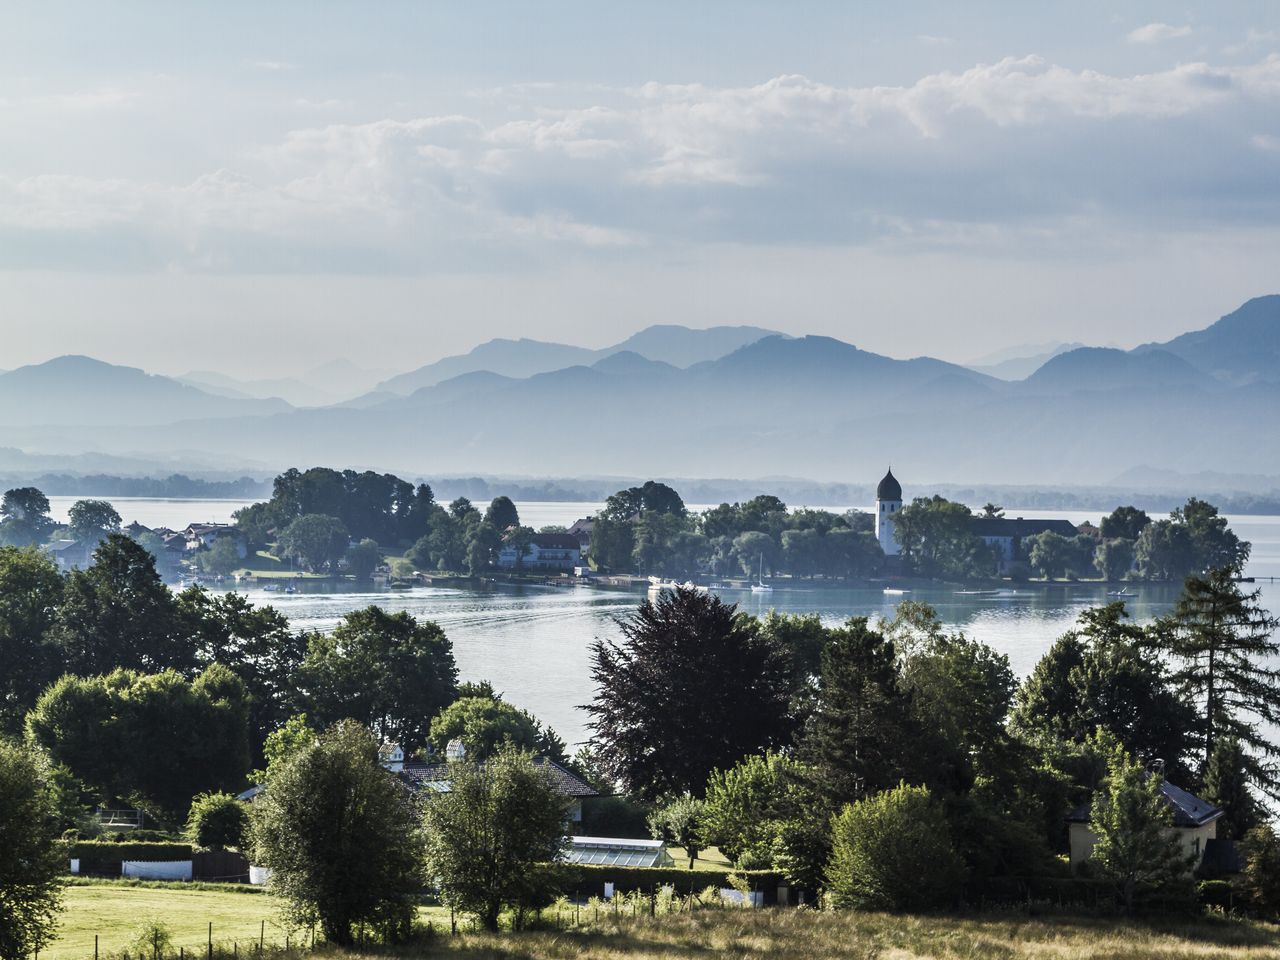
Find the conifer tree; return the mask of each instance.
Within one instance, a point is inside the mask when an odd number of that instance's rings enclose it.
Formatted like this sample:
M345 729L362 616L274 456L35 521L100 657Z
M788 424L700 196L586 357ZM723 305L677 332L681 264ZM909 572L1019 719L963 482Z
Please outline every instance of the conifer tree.
M1221 737L1216 740L1203 777L1203 797L1226 811L1219 822L1219 836L1240 839L1254 826L1258 819L1257 804L1250 791L1245 767L1246 759L1239 740L1228 737Z

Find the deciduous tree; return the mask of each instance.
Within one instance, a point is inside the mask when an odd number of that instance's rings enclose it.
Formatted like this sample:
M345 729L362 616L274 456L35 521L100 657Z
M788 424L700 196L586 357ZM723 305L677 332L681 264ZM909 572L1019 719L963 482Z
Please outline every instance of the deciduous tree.
M0 957L4 960L24 960L52 943L57 929L62 887L62 877L66 864L56 842L60 832L56 806L50 789L47 765L27 748L0 738L0 852Z

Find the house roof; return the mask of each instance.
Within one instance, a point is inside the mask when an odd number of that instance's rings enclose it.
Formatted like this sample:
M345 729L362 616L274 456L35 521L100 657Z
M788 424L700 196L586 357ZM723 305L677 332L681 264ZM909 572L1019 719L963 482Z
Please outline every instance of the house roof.
M1015 538L1024 539L1047 531L1068 537L1075 537L1078 532L1074 524L1067 520L975 517L971 519L971 532L980 537Z
M450 780L448 763L442 762L430 763L406 762L399 776L415 791L429 789L439 792L448 792ZM577 798L598 796L598 791L572 772L546 757L534 757L534 764L549 770L556 785L564 795Z
M1191 828L1203 826L1215 821L1223 815L1224 811L1220 808L1171 783L1167 780L1161 780L1161 794L1164 801L1173 809L1173 824L1178 827ZM1088 823L1092 820L1091 801L1087 801L1073 810L1067 817L1068 822Z

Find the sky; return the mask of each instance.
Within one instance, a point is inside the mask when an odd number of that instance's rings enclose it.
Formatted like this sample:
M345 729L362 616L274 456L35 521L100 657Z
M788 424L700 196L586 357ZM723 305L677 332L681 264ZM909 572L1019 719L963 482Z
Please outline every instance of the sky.
M6 4L0 63L0 369L74 352L172 374L203 368L251 378L292 374L336 358L379 369L405 370L502 335L606 346L652 323L752 323L796 334L827 334L897 358L926 354L963 362L1010 346L1068 341L1129 346L1204 326L1250 297L1280 289L1280 3L869 3L481 2L63 3Z

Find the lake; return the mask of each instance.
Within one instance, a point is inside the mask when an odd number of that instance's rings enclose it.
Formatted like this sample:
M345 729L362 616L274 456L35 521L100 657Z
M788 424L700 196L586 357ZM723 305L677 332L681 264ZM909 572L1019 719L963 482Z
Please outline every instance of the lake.
M348 611L373 603L438 622L452 640L462 679L489 679L512 702L551 724L571 745L586 739L585 714L578 708L593 696L588 647L595 638L617 638L616 618L628 615L643 598L644 593L579 587L418 587L408 591L375 592L366 586L300 580L298 595L269 594L258 587L241 588L253 601L278 607L297 627L329 629ZM1067 630L1084 608L1106 602L1104 586L1019 585L1019 600L990 600L957 596L952 588L932 587L916 590L910 597L933 604L945 622L1007 654L1016 673L1024 675L1058 636ZM853 615L891 617L898 597L886 597L879 588L799 587L759 595L744 591L722 591L723 598L750 612L815 612L835 624ZM179 528L196 521L225 521L246 501L110 498L126 521ZM1254 544L1247 575L1280 577L1280 516L1229 517L1233 530ZM533 527L567 523L600 509L599 503L517 503L523 522ZM1129 604L1135 617L1144 621L1168 611L1179 591L1171 585L1134 585L1138 598ZM1061 517L1077 522L1099 519L1095 512L1008 510L1008 516ZM1280 584L1260 583L1265 603L1280 613ZM50 498L55 518L62 519L75 497Z

